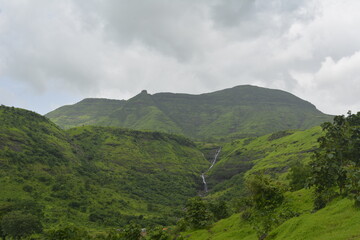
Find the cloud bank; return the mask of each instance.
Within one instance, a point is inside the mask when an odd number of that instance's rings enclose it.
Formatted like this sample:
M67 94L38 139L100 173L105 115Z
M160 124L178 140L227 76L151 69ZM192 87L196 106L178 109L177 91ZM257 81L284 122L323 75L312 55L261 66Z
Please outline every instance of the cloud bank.
M177 1L155 0L150 1L130 0L87 1L73 0L56 1L38 0L34 2L18 0L10 1L0 0L0 103L19 106L45 113L56 107L74 102L86 97L128 98L145 89L152 93L165 91L195 93L207 92L243 84L249 84L285 90L311 102L324 112L334 114L344 114L347 110L360 111L359 87L360 57L360 32L356 30L360 24L360 2L355 0L341 1L327 0L275 1L259 0L187 0Z

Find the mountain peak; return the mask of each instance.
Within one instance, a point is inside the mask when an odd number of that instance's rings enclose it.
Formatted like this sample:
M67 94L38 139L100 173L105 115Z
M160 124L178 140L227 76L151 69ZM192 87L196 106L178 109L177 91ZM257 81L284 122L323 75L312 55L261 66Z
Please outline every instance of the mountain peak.
M125 127L135 129L160 130L179 133L197 139L225 138L229 137L234 138L239 137L258 136L276 131L292 129L305 129L320 124L325 121L329 121L330 117L317 110L312 104L297 97L290 93L280 90L258 87L250 85L242 85L210 93L196 95L186 94L162 93L150 94L145 90L128 100L112 106L105 102L92 103L87 109L75 104L66 111L62 108L46 115L53 121L63 127L87 125L97 125Z

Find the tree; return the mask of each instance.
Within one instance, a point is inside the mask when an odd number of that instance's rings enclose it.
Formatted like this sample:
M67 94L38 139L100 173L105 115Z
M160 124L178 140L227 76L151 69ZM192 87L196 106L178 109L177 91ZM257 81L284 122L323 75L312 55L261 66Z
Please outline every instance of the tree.
M31 214L25 214L19 211L12 211L2 217L1 224L2 230L4 235L7 235L12 237L15 239L19 239L23 237L28 236L34 233L38 233L42 232L42 225L37 216L35 216Z
M209 209L212 213L213 214L216 221L226 218L230 215L228 209L228 207L225 201L223 200L217 200L209 203L208 206Z
M153 228L150 232L148 236L148 239L153 240L168 240L170 239L170 235L165 231L164 231L162 226L158 226L154 228Z
M300 190L306 186L309 176L310 178L311 171L310 167L307 165L302 164L300 161L297 161L291 165L288 177L287 177L290 181L289 185L290 185L292 191Z
M283 189L282 185L272 179L268 176L261 173L261 174L252 175L246 179L246 187L249 194L249 198L250 208L244 211L242 217L250 221L253 227L256 231L259 239L264 239L270 231L274 226L279 224L279 218L274 211L282 204L284 200Z
M360 203L359 187L360 173L359 175L360 167L360 112L353 114L349 111L346 117L344 115L334 117L333 123L327 122L321 125L325 135L318 139L319 147L316 151L310 164L311 168L311 176L309 185L315 187L316 196L315 203L315 210L324 207L334 194L338 191L340 195L346 195L352 197L355 201Z
M90 239L90 237L87 232L86 230L73 226L64 226L66 227L62 227L55 229L51 230L46 233L46 237L49 239L56 240L71 240L86 239Z
M201 197L193 197L195 198L190 198L187 202L186 206L185 217L184 216L185 221L191 228L195 229L199 229L204 228L212 223L211 222L211 221L213 217L211 213L207 208L206 204L205 203L202 199Z
M282 186L278 183L273 180L268 176L263 174L256 174L258 175L253 175L246 180L246 187L249 193L250 197L255 209L263 211L272 210L279 206L283 202L284 198Z
M137 240L141 238L141 227L140 225L135 223L136 222L130 222L129 224L124 227L122 235L124 240Z

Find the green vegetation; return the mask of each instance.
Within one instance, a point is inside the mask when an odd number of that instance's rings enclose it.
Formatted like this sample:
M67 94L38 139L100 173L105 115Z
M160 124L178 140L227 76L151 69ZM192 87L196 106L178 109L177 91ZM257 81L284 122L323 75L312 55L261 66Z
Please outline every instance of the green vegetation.
M322 240L333 239L335 240L360 239L360 232L359 228L360 214L358 209L354 207L350 199L335 199L326 207L316 212L312 212L312 202L313 200L311 191L302 189L304 190L285 194L285 201L288 208L296 209L299 216L295 216L285 221L276 227L267 235L266 240ZM217 222L207 229L199 230L194 230L181 233L184 239L195 240L204 240L208 239L219 240L234 240L238 239L255 240L259 239L250 221L244 219L240 214L235 214L228 218Z
M335 117L334 122L302 131L296 130L282 130L262 136L238 139L225 143L194 142L182 136L166 133L133 130L113 127L84 126L63 130L44 117L30 111L0 106L0 238L15 239L99 239L107 240L130 239L255 239L360 239L359 222L359 185L360 113ZM142 119L139 126L162 127L159 123L167 117L159 106L156 110L152 96L144 92L133 101L143 109L138 112L123 102L120 108L136 114L125 120L129 123ZM204 171L210 192L204 193L200 175ZM222 147L217 163L207 172L216 151ZM171 122L166 126L175 132L184 130L174 128ZM114 113L119 110L115 100ZM154 113L158 122L152 121Z
M200 196L188 199L183 214L183 218L180 219L177 224L178 230L183 231L187 229L201 229L210 226L213 222L218 221L229 216L228 205L223 201L213 200L209 201L202 198Z
M360 239L359 221L360 217L358 206L359 193L358 188L359 179L358 170L360 113L356 114L349 113L347 117L339 116L335 117L333 123L326 123L322 125L323 132L316 128L301 132L280 132L258 138L244 139L232 142L224 146L220 162L211 170L209 178L227 175L227 178L213 187L210 197L228 199L232 201L235 212L240 213L209 226L204 230L192 230L181 234L186 239L335 239ZM228 175L229 171L221 172L236 162L240 164L246 161L252 163L251 169ZM310 189L304 189L308 184L315 186ZM238 185L242 186L244 190L239 192ZM355 205L348 199L343 197L355 200ZM314 208L323 208L315 212Z
M196 139L211 141L241 138L252 136L259 136L277 131L292 129L306 129L331 119L330 116L324 114L319 111L311 104L287 92L245 85L210 93L198 95L162 93L151 95L145 91L126 101L122 100L86 99L76 104L62 107L45 115L63 128L86 125L94 125L124 127L133 129L152 130L180 134Z
M322 134L320 126L304 131L289 131L271 134L255 138L249 138L232 141L223 145L219 161L207 174L207 180L211 195L215 197L228 201L244 196L246 187L245 182L245 178L252 174L262 172L271 176L275 179L282 181L286 184L295 180L291 180L292 170L296 164L300 163L306 166L311 160L313 153L318 146L317 140ZM305 184L306 178L298 181L300 185Z
M312 169L312 176L310 184L315 186L317 195L315 203L315 208L320 209L335 196L338 190L340 195L345 195L349 196L355 200L355 205L360 206L360 161L359 157L360 153L360 112L357 114L352 114L349 112L347 117L343 116L336 116L333 123L327 122L321 125L323 129L326 133L323 137L319 138L320 148L315 152L314 159L310 164Z
M19 211L13 211L9 213L8 213L3 216L2 215L1 225L2 233L4 238L8 236L12 237L15 239L20 239L20 238L28 236L35 233L39 233L42 232L42 225L38 217L30 214L25 214Z
M210 164L196 148L194 143L184 137L156 132L146 132L107 127L81 127L63 131L44 117L29 111L0 106L0 185L0 222L3 234L16 237L12 232L12 223L24 221L24 230L19 232L23 236L40 231L40 222L46 235L52 229L53 234L62 235L71 233L82 234L77 228L91 230L89 234L94 235L98 232L106 232L112 228L125 226L131 221L144 226L176 224L177 213L187 199L196 195L201 183L200 175ZM9 222L10 216L17 217ZM70 227L73 223L76 229Z

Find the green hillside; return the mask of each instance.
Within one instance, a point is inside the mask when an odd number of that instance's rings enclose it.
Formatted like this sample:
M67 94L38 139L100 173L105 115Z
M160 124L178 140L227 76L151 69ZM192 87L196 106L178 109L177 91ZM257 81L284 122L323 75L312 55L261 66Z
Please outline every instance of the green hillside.
M43 225L43 233L32 235L33 239L52 239L57 234L73 234L73 238L59 237L54 239L137 239L123 234L138 232L144 226L150 231L146 239L263 239L267 240L296 239L360 239L359 223L360 217L359 210L355 205L360 188L357 180L360 176L357 153L360 142L359 134L360 114L336 117L335 125L325 124L328 134L319 127L304 130L284 130L257 137L242 138L223 143L194 142L182 136L167 133L133 130L115 127L83 126L63 130L47 118L26 110L0 106L0 225L3 236L11 231L11 225L19 233L17 226L11 223L21 220L34 223L33 229ZM153 104L151 95L144 92L132 100L135 105L142 106L144 111L134 111L129 104L116 111L126 111L134 113L130 119L143 119L145 124L157 123L145 120L151 118L146 107ZM326 162L346 155L342 165L333 164L309 168L315 152ZM313 183L311 188L305 188L309 182L309 176L317 171L324 176L325 187ZM337 178L331 184L332 174L346 177L346 191L339 190ZM211 162L218 149L222 149L215 164L210 170ZM205 173L208 193L204 189L200 173ZM170 230L165 231L155 225L169 226ZM107 235L112 229L122 230ZM340 175L346 170L346 175ZM336 139L341 140L339 145Z
M209 187L208 197L204 198L205 205L210 210L213 199L224 199L235 214L225 219L217 221L210 217L206 219L207 225L201 229L192 227L183 228L182 236L186 239L200 240L205 239L255 239L276 240L289 239L293 240L324 239L360 239L359 181L360 177L359 157L359 139L360 113L354 114L348 113L348 117L342 116L335 117L333 123L322 124L323 131L318 127L303 131L282 131L256 138L236 140L223 146L219 161L206 175Z
M201 186L199 174L208 167L209 163L191 141L183 137L174 135L155 132L146 132L108 127L80 127L64 131L44 117L32 112L20 109L0 106L0 228L2 218L16 213L36 215L46 229L71 224L102 232L108 228L120 227L132 220L145 225L158 223L164 225L176 223L176 213L188 198L195 196Z
M237 140L224 144L220 155L220 159L214 167L206 174L210 192L213 196L221 197L225 199L229 199L236 195L243 195L243 181L245 177L253 173L263 172L283 181L287 181L286 179L290 166L298 162L304 163L308 163L312 155L314 150L318 146L317 139L322 133L320 127L315 127L311 129L302 131L295 131L291 130L278 132L255 138L249 138Z
M257 239L260 238L256 230L258 222L262 224L267 217L276 219L273 228L293 217L311 213L313 209L313 195L312 190L305 190L305 181L293 187L289 175L292 167L298 164L307 164L310 160L314 150L318 147L317 139L323 134L320 127L315 127L309 130L299 131L290 130L288 131L282 131L258 137L248 138L237 140L224 144L221 149L219 160L214 166L206 175L209 191L206 200L211 201L214 199L226 200L228 206L235 214L230 217L211 224L208 228L201 230L191 230L180 234L187 239ZM253 214L254 218L245 218L252 207L251 200L247 200L249 179L262 174L271 178L284 192L284 199L280 205L275 208L275 212L267 214L265 210L261 210L265 215L260 218ZM303 176L302 180L306 180L307 176ZM205 144L200 147L207 149ZM208 148L214 147L210 145ZM272 239L268 237L264 239Z
M46 114L52 121L64 128L85 125L91 125L112 126L161 131L180 134L196 139L209 140L228 138L241 138L249 136L259 136L277 131L291 129L306 129L331 119L330 116L324 114L319 111L311 104L289 93L283 91L263 88L248 85L244 85L215 92L197 95L166 93L149 94L145 91L126 101L122 100L86 99L76 104L62 107Z
M90 125L96 125L100 120L107 119L108 113L113 111L123 106L126 101L122 100L101 99L89 98L81 101L74 105L68 106L63 106L57 109L58 110L53 112L47 117L51 116L52 121L56 123L63 128L70 128L75 126Z
M303 197L312 195L303 190L288 194L287 201L298 207L302 207L301 215L292 218L286 221L271 231L265 239L270 240L350 240L360 239L360 231L359 227L360 217L360 210L354 207L352 202L347 199L336 199L326 207L316 212L312 212L311 200ZM181 234L185 239L194 240L235 240L239 239L250 240L257 240L259 239L251 224L242 217L242 213L239 213L215 223L208 229L184 232Z

